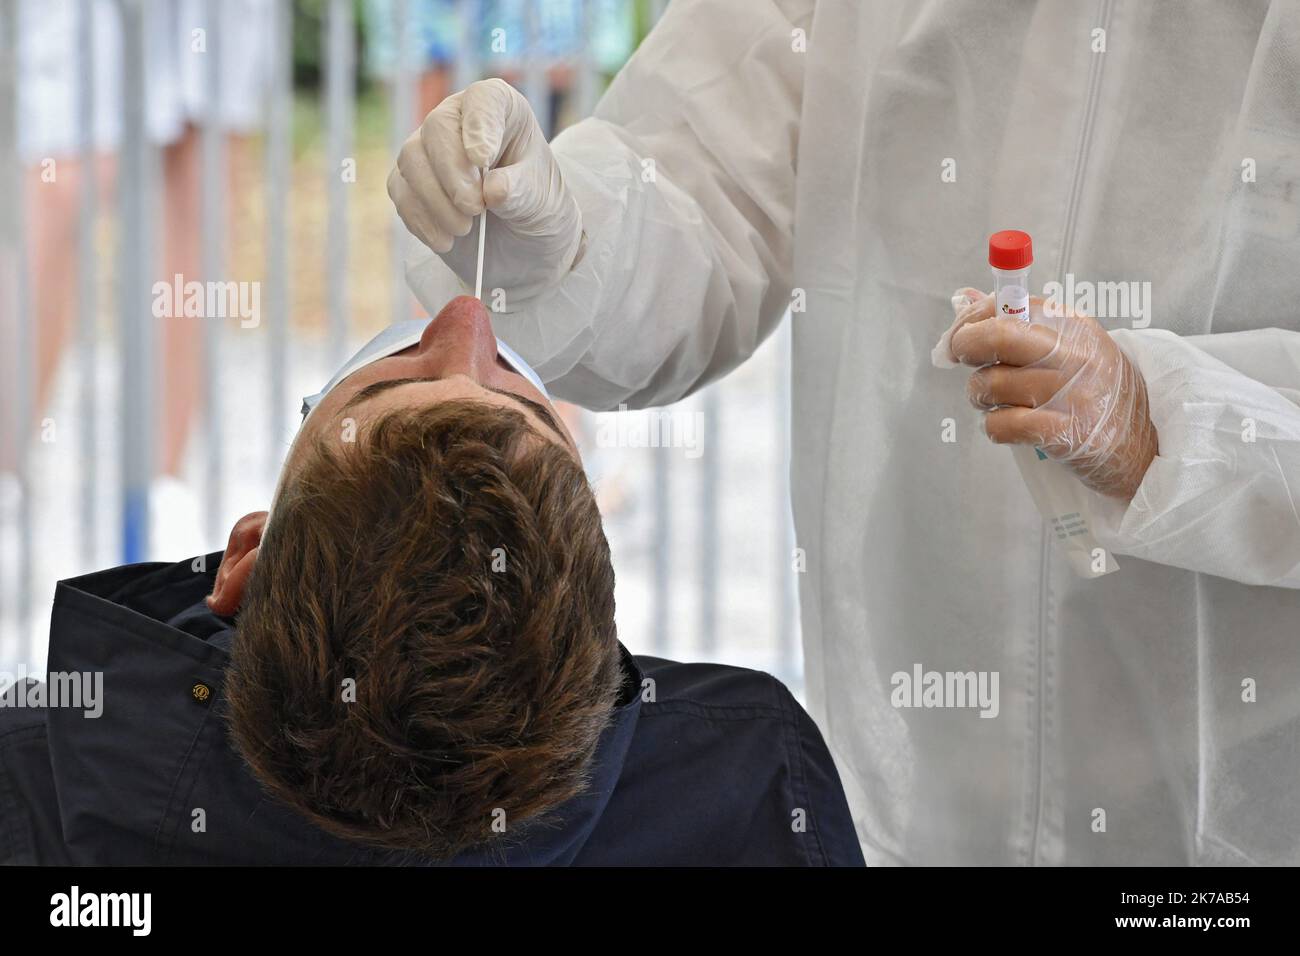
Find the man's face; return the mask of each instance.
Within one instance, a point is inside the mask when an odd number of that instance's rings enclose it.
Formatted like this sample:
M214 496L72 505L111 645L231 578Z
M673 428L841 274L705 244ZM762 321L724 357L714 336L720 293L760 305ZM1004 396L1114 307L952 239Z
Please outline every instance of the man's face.
M345 419L352 418L360 430L366 422L394 409L420 407L451 400L469 400L511 408L521 412L541 439L558 444L580 461L576 444L548 398L500 357L488 314L480 300L462 295L450 301L428 325L417 344L360 368L329 391L305 420L285 468L292 467L301 439L341 434Z
M358 368L324 394L308 400L315 403L297 435L280 475L280 487L299 465L304 446L310 448L318 440L336 439L344 433L344 419L353 419L357 433L378 416L396 409L414 409L446 401L467 400L510 408L522 414L539 439L561 446L581 467L581 460L576 444L546 395L500 356L486 309L476 298L462 296L452 300L425 328L419 343ZM269 513L264 510L244 516L233 528L208 605L215 613L226 616L236 614L256 562Z

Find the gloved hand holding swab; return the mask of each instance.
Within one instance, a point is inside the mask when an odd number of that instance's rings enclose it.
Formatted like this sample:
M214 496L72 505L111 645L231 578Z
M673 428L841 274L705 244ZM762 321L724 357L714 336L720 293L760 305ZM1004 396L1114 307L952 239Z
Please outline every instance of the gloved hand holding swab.
M442 258L470 294L474 291L479 251L472 235L473 221L487 205L493 218L491 289L502 288L514 307L558 287L580 257L584 242L582 216L574 193L569 189L545 135L526 98L503 81L495 78L477 82L446 99L426 117L419 131L408 138L389 177L388 190L402 223L432 254ZM446 302L445 270L422 272L416 265L408 272L414 293L433 315ZM486 244L481 233L479 243L486 258Z

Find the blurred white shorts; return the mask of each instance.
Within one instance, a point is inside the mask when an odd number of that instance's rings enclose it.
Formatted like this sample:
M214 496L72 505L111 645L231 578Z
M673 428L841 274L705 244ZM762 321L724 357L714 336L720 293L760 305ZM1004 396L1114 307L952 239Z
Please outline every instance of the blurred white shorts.
M203 123L210 111L207 87L209 56L220 57L219 118L222 127L232 132L251 132L263 124L270 61L269 32L272 0L221 0L217 5L217 36L208 31L207 5L200 0L144 0L146 131L155 145L168 144L178 139L187 123ZM18 146L20 157L27 163L79 153L82 141L78 120L79 73L85 53L78 46L79 19L88 8L93 14L92 40L94 111L91 136L96 150L116 151L122 132L122 23L115 0L20 0L18 8Z

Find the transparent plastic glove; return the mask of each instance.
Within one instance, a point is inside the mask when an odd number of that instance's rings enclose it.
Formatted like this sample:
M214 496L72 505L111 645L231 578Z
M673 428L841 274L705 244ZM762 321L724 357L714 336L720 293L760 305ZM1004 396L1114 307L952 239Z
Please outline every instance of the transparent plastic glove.
M1030 298L1030 322L995 315L992 296L976 299L958 318L950 342L953 358L965 365L978 367L968 382L968 396L975 407L985 411L985 431L994 442L1033 444L1051 458L1065 463L1087 486L1102 494L1130 501L1158 450L1158 435L1149 414L1145 380L1100 324L1092 318L1066 311L1062 317L1044 316L1044 299Z
M474 283L477 260L477 231L474 218L486 208L490 211L486 241L484 288L504 288L508 302L527 299L558 283L577 259L583 239L579 206L565 185L554 156L525 97L501 79L473 83L437 106L404 144L388 180L388 193L408 231L440 256L465 283Z

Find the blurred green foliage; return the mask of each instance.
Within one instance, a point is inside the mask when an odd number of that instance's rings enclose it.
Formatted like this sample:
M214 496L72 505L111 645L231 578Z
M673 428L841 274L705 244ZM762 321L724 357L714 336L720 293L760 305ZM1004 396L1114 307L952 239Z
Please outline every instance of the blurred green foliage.
M326 9L330 0L293 0L292 36L293 78L295 86L301 88L319 88L323 81ZM361 0L352 0L355 30L355 61L357 65L356 78L357 90L363 90L369 83L364 60L366 23Z

